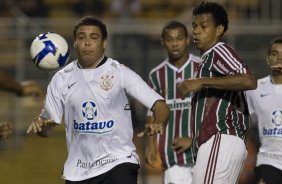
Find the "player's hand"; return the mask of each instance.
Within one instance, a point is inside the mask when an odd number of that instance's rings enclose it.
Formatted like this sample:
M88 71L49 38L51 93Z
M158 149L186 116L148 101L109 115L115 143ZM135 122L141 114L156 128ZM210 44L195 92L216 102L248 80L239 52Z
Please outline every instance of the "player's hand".
M164 131L164 125L160 123L150 123L145 125L145 129L144 131L137 134L137 138L138 137L150 136L155 135L159 133L162 135Z
M38 117L34 119L30 125L27 131L28 134L32 132L37 133L41 132L44 127L56 125L54 121L53 120L49 120L41 117Z
M202 86L201 81L200 83L200 79L187 79L189 80L185 80L182 82L177 84L177 88L184 98L188 93L192 92L195 92L201 90Z
M176 151L177 154L180 154L184 152L189 148L191 147L193 139L192 141L192 138L184 137L186 138L182 137L183 138L178 137L174 139L172 143L172 147L174 151Z
M271 70L277 71L282 73L282 63L278 63L278 64L270 66Z
M38 101L39 100L43 98L43 92L41 88L37 82L35 81L25 81L21 83L23 89L21 94L19 95L24 96L32 96L34 100Z
M11 124L7 122L1 122L0 125L0 140L8 138L11 134L12 132L12 128L13 128Z

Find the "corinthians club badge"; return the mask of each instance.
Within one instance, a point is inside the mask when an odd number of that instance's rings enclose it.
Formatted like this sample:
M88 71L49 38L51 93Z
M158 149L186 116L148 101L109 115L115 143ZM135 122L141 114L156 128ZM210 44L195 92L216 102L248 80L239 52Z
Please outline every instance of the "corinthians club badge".
M114 77L112 73L109 72L105 74L101 77L102 81L101 85L100 85L102 89L104 89L106 91L110 90L112 88L113 84L112 80L113 80Z

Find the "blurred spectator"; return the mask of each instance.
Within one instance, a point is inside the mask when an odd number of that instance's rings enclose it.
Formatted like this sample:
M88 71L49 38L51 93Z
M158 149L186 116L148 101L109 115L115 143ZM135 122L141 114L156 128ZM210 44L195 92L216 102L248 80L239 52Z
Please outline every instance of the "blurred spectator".
M139 1L140 0L111 0L110 7L110 13L115 17L134 17L139 15L142 9L142 7Z
M105 2L104 4L103 0L72 0L72 8L74 12L77 16L83 16L85 15L92 14L96 16L101 17L104 15L105 11Z
M11 15L9 11L9 7L10 1L8 0L0 0L0 16L11 16Z
M27 0L29 1L23 0L17 0L19 1L14 1L14 5L21 9L27 16L32 17L44 17L48 16L48 7L45 5L44 0Z

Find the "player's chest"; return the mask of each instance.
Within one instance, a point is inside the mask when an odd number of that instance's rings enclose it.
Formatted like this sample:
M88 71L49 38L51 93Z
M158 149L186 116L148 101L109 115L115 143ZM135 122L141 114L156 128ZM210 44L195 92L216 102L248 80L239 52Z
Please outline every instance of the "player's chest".
M64 82L64 85L62 93L63 100L67 103L79 103L80 101L84 101L87 99L91 99L97 101L108 101L118 95L121 88L118 74L115 73L110 71L107 71L103 72L81 72L77 73Z

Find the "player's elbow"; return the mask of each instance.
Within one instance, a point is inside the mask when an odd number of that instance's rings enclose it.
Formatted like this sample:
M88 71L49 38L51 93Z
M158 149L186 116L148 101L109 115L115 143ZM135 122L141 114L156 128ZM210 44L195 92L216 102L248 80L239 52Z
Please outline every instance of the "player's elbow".
M248 80L246 80L247 86L250 88L247 90L253 90L257 88L257 80L255 76L253 75L248 75Z
M168 123L169 116L170 112L170 110L168 106L165 102L164 100L160 100L156 101L153 107L154 117L155 118L157 119L165 125Z

